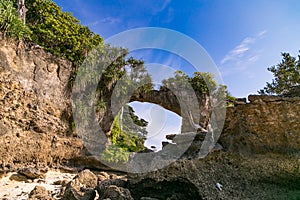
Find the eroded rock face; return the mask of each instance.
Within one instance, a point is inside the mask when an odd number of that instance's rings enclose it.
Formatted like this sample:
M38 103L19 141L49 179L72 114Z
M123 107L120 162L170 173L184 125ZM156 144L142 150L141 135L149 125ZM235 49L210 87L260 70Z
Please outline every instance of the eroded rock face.
M233 107L227 109L227 115L225 125L220 140L223 146L229 151L243 154L262 153L272 152L275 153L284 153L300 152L300 97L289 98L274 96L268 96L250 95L249 98L250 103Z
M81 165L86 163L94 168L93 164L88 163L90 159L83 155L89 152L83 152L83 145L80 139L75 138L70 127L71 110L70 93L68 89L69 79L72 72L72 63L54 56L40 48L36 49L19 49L13 43L3 44L7 42L1 41L0 56L0 135L0 146L3 147L0 151L0 167L8 166L13 167L17 164L30 163L36 164L41 162L46 165L50 165L58 163L65 163L71 160ZM135 94L130 101L146 101L158 104L180 115L183 115L181 108L175 95L171 92L167 90L152 91L146 94ZM201 105L201 113L193 113L196 122L205 127L208 122L210 109L209 98L204 95L197 97ZM113 122L113 117L108 114L100 120L100 126L109 132ZM182 132L195 131L188 120L188 116L184 116ZM194 112L198 110L193 108L195 107L193 99L184 94L184 105L193 104L190 109Z
M28 130L33 130L40 133L54 132L57 133L67 133L69 129L69 124L62 120L64 113L66 112L70 112L70 101L68 97L68 85L69 79L72 69L72 63L58 58L40 49L28 51L24 49L18 49L12 44L8 46L1 46L0 51L1 92L1 104L4 109L1 113L5 111L11 115L2 117L2 125L6 122L14 126L10 128L20 128Z
M58 58L40 49L31 50L19 49L13 44L5 45L1 40L0 55L0 144L1 148L0 153L0 167L22 165L26 163L36 164L41 163L48 165L65 162L73 157L80 156L83 147L82 143L79 139L72 137L69 121L71 116L70 101L67 87L72 68L72 63Z
M290 157L285 155L278 155L272 154L256 155L256 157L243 157L232 154L228 152L213 152L203 159L183 160L179 160L164 168L149 173L139 174L128 174L129 189L134 199L205 199L209 200L222 199L291 199L295 196L299 196L299 192L293 192L300 181L299 166L300 161L299 156ZM217 182L223 186L222 191L217 188Z
M73 137L69 122L71 115L70 96L68 88L68 84L72 69L72 63L58 58L40 49L27 50L18 48L13 44L5 45L1 40L0 56L0 167L11 169L29 163L34 166L40 163L44 166L67 163L72 160L75 165L83 166L88 165L95 168L101 164L91 157L87 157L88 152L84 151L83 143L79 138ZM228 108L225 126L220 139L221 144L229 151L246 154L272 152L282 153L291 152L296 152L300 150L300 101L299 97L288 98L284 97L254 96L248 96L251 103L247 103L243 100L239 102L232 108ZM175 95L170 90L161 90L143 94L134 94L129 101L145 101L158 104L180 115L182 110ZM200 103L200 112L192 115L199 115L197 122L205 128L210 117L211 104L207 95L197 97ZM195 131L188 120L183 120L183 126L182 130ZM109 130L113 121L110 116L101 122ZM190 149L192 153L199 149L198 143L193 143ZM192 112L198 112L199 109L192 108ZM187 105L191 99L186 98Z

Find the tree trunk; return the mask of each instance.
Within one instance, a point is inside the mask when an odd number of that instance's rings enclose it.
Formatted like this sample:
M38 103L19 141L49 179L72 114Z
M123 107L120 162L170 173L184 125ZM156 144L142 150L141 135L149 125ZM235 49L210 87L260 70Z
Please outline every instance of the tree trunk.
M26 19L26 14L27 10L25 6L25 0L17 0L18 12L18 14L20 18L23 22L25 25Z

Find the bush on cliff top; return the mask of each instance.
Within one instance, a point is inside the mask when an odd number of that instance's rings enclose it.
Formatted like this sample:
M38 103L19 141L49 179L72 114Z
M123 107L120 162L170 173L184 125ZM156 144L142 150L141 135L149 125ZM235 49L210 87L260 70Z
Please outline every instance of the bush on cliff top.
M74 17L71 13L67 12L63 12L57 4L50 0L26 0L26 6L28 10L27 15L27 21L28 25L33 32L32 41L42 46L47 50L61 57L64 57L73 62L77 62L81 63L84 59L89 51L104 42L100 35L94 33L86 26L81 25L79 20Z
M17 14L16 4L16 0L0 0L0 31L6 36L22 40L30 41L43 47L48 51L58 56L80 64L84 59L90 50L103 43L103 40L100 35L94 33L86 26L81 25L79 20L74 17L70 12L63 12L57 4L50 0L26 0L25 3L28 10L26 14L26 24L24 24Z
M12 0L0 0L0 31L3 33L4 37L11 37L19 39L29 39L30 41L30 37L32 33L28 26L23 23L17 14L17 11Z

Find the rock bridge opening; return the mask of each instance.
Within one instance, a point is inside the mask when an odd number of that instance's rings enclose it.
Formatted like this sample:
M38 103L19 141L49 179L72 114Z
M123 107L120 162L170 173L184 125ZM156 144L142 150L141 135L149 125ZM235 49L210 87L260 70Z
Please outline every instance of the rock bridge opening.
M133 108L134 111L137 116L149 122L146 128L147 132L146 140L144 144L147 148L155 151L157 150L161 150L164 145L169 143L172 138L166 138L166 135L173 135L182 134L190 132L196 132L201 127L207 128L211 110L210 99L207 94L196 95L194 94L197 99L189 98L189 94L181 94L181 99L170 90L166 89L162 89L158 90L153 90L141 93L142 92L136 92L132 94L127 105ZM110 136L115 118L111 111L114 109L121 112L122 106L111 105L111 110L107 108L106 117L104 116L101 126L106 128L108 134L106 135ZM124 119L117 119L124 122ZM127 124L123 126L121 123L121 128Z

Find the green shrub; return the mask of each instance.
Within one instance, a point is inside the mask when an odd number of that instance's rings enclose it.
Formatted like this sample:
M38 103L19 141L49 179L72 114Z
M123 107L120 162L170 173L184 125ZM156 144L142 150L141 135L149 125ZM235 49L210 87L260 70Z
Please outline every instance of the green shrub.
M6 36L15 38L19 40L22 39L30 39L32 33L28 26L25 25L22 21L17 14L17 10L14 6L14 2L10 0L0 0L0 31L3 32L5 38Z
M75 61L81 63L84 59L89 51L94 48L100 44L102 44L103 40L99 35L92 32L88 27L81 25L79 20L74 17L71 13L67 12L63 12L57 4L50 0L26 0L26 7L28 8L27 17L27 21L30 27L33 32L32 41L44 47L48 51L57 55L61 57L64 57L73 62Z
M121 130L120 121L120 113L115 117L110 137L112 144L104 150L101 154L101 158L106 161L110 163L124 163L128 162L129 158L130 152L137 152L141 150L145 149L144 144L146 134L144 128L148 123L144 120L137 117L134 113L133 109L129 105L129 113L123 113L123 119L126 123L123 124L123 130ZM127 118L132 118L132 122L136 124L136 126L131 126L133 125L127 122L131 121Z
M109 163L124 163L128 162L130 153L124 149L113 145L111 145L105 149L101 154L101 158Z
M118 147L123 149L126 151L131 152L135 152L145 149L144 144L146 132L144 135L138 133L143 131L143 127L137 125L137 126L133 128L132 124L126 123L123 124L123 130L121 130L120 123L120 114L119 114L115 117L110 137L112 143ZM130 121L129 120L125 119L131 117L129 116L131 115L124 114L123 117L126 118L122 120L126 121ZM131 126L132 127L127 127L127 126Z

